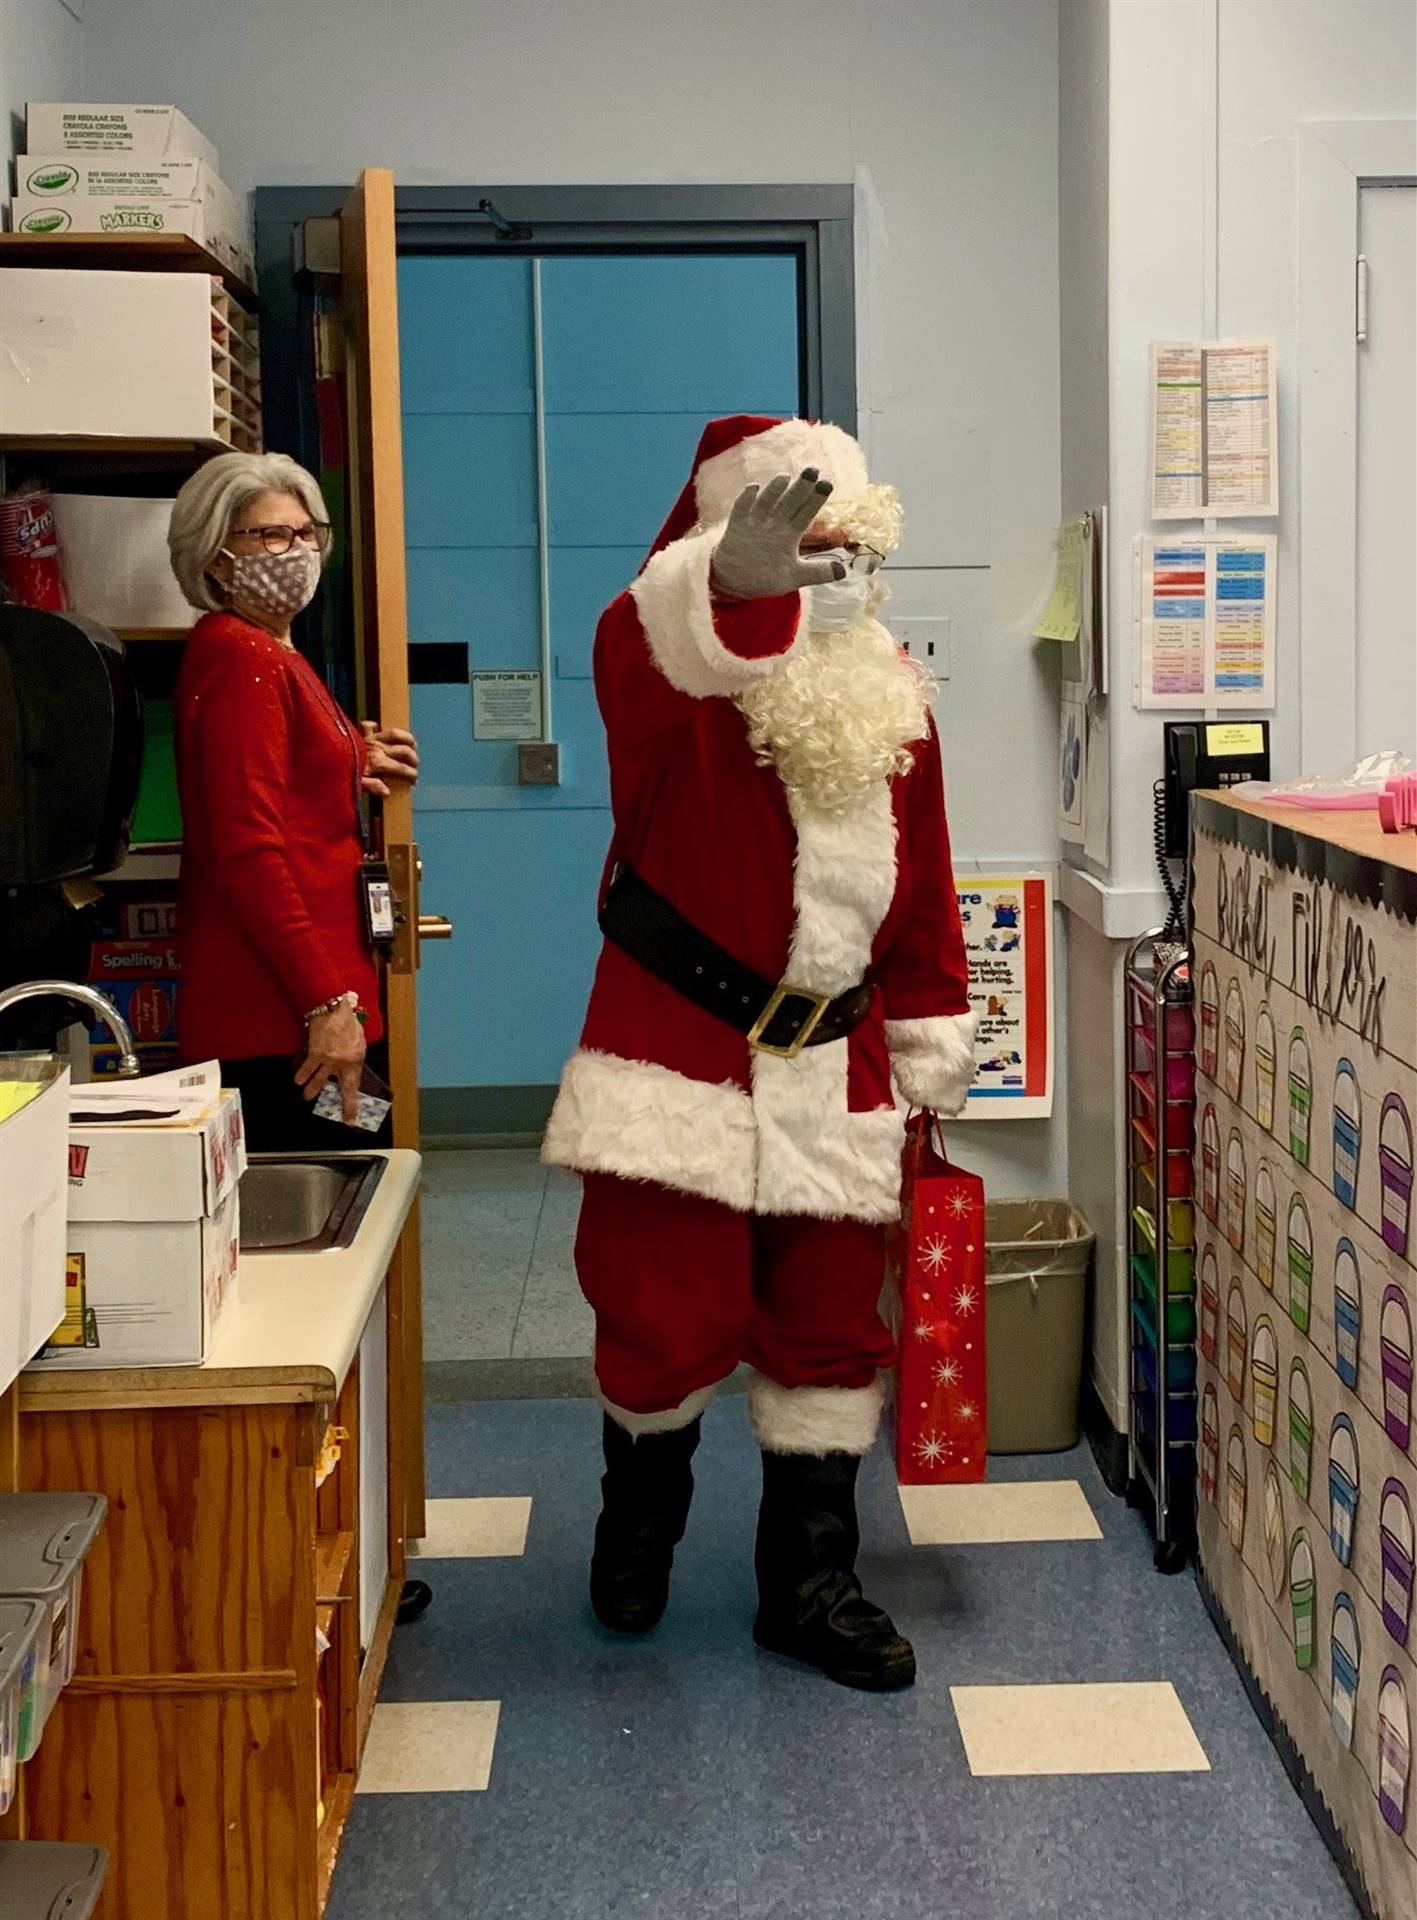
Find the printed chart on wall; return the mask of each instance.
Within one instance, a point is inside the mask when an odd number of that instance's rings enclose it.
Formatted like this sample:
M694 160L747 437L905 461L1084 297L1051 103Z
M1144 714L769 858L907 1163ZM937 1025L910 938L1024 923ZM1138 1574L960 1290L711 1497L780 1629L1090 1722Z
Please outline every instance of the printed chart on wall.
M1273 536L1196 535L1164 539L1139 536L1136 545L1137 601L1135 702L1139 708L1269 709L1275 705L1276 541Z
M1278 513L1278 481L1275 349L1272 340L1152 343L1151 352L1150 514L1157 519L1273 515Z
M977 1077L969 1098L967 1116L974 1118L1032 1118L1049 1116L1053 1100L1053 974L1051 881L1044 874L955 875L968 962L971 1007L981 1016L976 1042Z

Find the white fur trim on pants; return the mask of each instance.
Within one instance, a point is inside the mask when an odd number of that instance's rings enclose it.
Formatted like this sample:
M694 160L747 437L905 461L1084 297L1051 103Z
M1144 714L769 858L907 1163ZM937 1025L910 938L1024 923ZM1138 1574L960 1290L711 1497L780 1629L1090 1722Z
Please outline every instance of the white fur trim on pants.
M702 1415L717 1393L721 1382L691 1392L678 1406L663 1411L642 1414L620 1407L598 1391L598 1396L604 1410L613 1422L634 1438L683 1430Z
M694 698L732 696L781 671L793 654L806 622L799 616L797 633L786 650L761 658L743 658L724 645L715 626L710 580L712 556L724 529L718 525L676 541L651 558L630 589L654 663L673 687Z
M748 1392L750 1421L755 1435L764 1451L822 1457L834 1451L862 1455L869 1451L876 1437L884 1395L879 1377L871 1386L859 1389L826 1387L785 1388L755 1371L750 1378Z

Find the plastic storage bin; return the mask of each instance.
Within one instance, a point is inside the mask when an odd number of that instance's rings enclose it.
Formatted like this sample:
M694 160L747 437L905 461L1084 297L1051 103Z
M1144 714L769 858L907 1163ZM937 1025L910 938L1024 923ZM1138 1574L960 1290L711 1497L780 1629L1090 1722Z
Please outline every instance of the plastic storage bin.
M103 1848L86 1844L38 1842L0 1842L0 1912L6 1920L81 1920L88 1920L95 1910L107 1870L108 1856Z
M0 1600L0 1817L10 1809L18 1776L20 1725L26 1702L31 1698L36 1683L40 1640L46 1613L40 1602Z
M0 1495L0 1599L20 1599L40 1603L44 1608L35 1684L21 1710L18 1752L21 1762L32 1758L55 1700L73 1674L77 1650L83 1564L105 1515L107 1503L103 1495L83 1493L24 1493Z
M991 1453L1059 1452L1077 1443L1087 1279L1095 1236L1082 1214L1067 1201L990 1202L986 1207L986 1290L988 1369L988 1446Z

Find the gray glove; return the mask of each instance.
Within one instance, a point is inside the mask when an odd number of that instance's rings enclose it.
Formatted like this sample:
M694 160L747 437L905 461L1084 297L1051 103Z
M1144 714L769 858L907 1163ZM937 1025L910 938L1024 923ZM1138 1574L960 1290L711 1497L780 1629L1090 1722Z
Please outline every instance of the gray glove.
M841 557L805 558L800 551L800 541L832 492L832 482L820 478L816 469L808 468L795 480L781 474L761 488L751 484L739 495L711 561L712 588L729 598L746 600L783 596L797 590L846 577Z

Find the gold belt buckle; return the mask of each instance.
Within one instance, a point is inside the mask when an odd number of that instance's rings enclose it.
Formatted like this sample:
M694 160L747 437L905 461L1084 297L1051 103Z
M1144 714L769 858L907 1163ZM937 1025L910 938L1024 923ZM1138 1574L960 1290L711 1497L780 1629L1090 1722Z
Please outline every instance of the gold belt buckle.
M809 1042L832 1003L832 996L817 994L783 983L776 988L748 1035L748 1045L755 1051L786 1060L795 1060ZM790 1043L785 1046L771 1045L762 1038L783 1004L790 999L811 1002L811 1011Z

